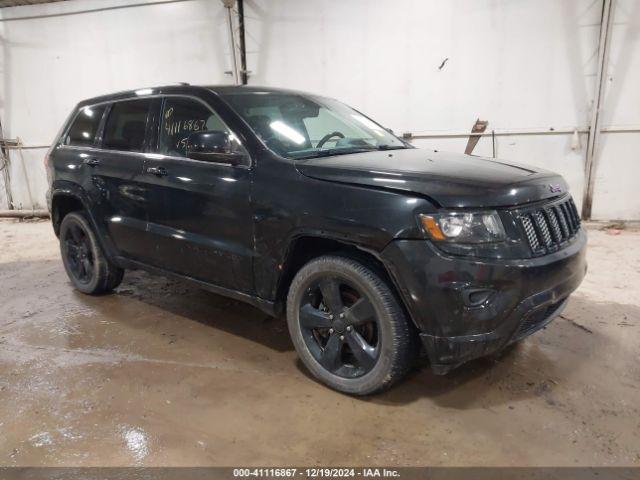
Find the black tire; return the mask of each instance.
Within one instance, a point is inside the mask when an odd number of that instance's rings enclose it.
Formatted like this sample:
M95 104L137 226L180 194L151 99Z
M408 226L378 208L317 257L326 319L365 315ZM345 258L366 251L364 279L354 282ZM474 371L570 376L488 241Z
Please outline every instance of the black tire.
M124 274L124 270L116 266L107 259L98 243L94 232L84 212L73 212L66 215L62 220L59 234L61 255L66 272L76 289L87 294L101 294L111 291L121 283Z
M366 395L382 391L401 379L412 366L417 354L417 338L415 330L391 288L373 269L354 259L338 256L323 256L311 261L301 268L292 281L287 298L287 323L294 346L303 363L317 379L336 390L355 395Z

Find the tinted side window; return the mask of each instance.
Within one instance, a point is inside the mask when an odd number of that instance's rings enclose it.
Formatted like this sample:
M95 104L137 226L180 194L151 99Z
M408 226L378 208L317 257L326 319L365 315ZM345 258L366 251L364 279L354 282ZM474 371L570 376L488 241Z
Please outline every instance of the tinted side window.
M114 103L106 123L105 128L103 147L109 149L125 151L142 151L144 143L146 127L147 117L152 100L144 99L141 100L124 101Z
M211 130L228 131L221 119L206 106L198 101L189 98L169 97L165 99L161 119L161 126L158 149L159 153L174 156L186 156L186 145L188 136L194 132Z
M80 110L74 120L64 141L64 145L81 146L92 146L101 120L106 107L106 105L91 107L86 107Z

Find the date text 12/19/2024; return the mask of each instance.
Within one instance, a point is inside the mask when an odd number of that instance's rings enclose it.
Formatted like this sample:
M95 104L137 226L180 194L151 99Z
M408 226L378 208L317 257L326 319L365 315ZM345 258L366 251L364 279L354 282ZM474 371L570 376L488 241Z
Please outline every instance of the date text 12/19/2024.
M400 474L397 470L384 468L237 468L233 470L233 477L238 478L292 478L296 477L309 478L355 478L359 477L366 478L399 478Z

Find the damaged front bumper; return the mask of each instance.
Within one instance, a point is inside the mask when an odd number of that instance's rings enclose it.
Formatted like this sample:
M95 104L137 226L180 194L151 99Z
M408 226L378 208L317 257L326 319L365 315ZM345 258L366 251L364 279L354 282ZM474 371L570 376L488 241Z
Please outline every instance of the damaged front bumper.
M392 243L383 253L383 257L404 299L410 314L420 332L420 337L429 357L433 371L438 374L444 374L465 362L496 352L508 345L541 329L561 313L570 295L580 284L586 273L586 234L581 230L566 248L543 257L521 260L487 260L445 255L428 242L416 240L400 240Z

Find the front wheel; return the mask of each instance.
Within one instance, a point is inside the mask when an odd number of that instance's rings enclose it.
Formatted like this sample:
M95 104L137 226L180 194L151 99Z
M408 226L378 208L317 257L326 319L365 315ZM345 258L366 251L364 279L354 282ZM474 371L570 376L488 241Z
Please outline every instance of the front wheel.
M411 366L416 353L416 339L415 332L390 287L373 269L353 259L336 256L323 256L308 263L297 273L290 287L287 302L287 322L294 345L302 361L315 377L332 388L350 394L365 395L377 392L387 388L404 376Z
M84 293L91 294L98 294L111 291L121 283L124 271L112 263L107 259L98 243L94 232L85 214L81 212L73 212L66 215L61 222L59 237L61 254L65 269L75 288Z

